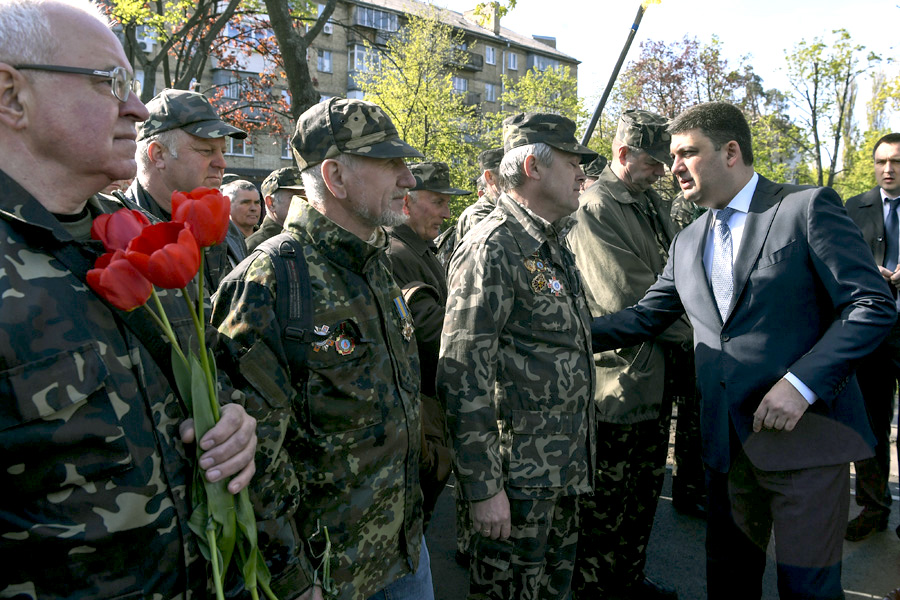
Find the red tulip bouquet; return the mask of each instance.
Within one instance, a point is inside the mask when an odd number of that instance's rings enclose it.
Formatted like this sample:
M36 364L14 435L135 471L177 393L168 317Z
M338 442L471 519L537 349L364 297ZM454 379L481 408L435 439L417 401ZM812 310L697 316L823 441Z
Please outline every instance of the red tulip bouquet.
M212 351L206 348L203 294L203 249L224 242L228 229L231 202L216 189L198 188L187 194L175 191L172 198L172 221L152 224L141 211L125 209L96 217L92 227L92 237L102 241L108 253L99 258L87 275L87 282L93 290L118 309L129 311L144 306L171 343L172 365L178 390L192 416L198 441L219 419L216 368ZM235 555L245 586L256 600L259 586L269 599L276 598L269 587L270 574L257 545L257 533L254 513L246 488L235 496L228 492L225 481L209 483L195 463L190 527L197 537L202 554L211 563L217 599L224 600L223 584L231 559ZM166 289L180 289L195 327L197 352L181 348L154 287ZM195 301L186 288L196 278ZM198 462L202 451L197 443ZM146 302L152 298L153 308Z

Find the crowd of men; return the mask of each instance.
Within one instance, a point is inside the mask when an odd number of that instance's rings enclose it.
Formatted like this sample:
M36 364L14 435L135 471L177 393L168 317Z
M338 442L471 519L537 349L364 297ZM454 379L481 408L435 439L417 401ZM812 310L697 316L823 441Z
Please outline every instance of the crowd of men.
M274 592L284 599L432 599L435 591L424 533L451 473L456 477L458 555L468 566L470 599L676 599L675 590L644 575L645 556L666 466L673 403L678 411L674 500L681 511L707 519L707 588L709 599L760 598L768 541L773 532L781 598L840 599L843 539L858 541L887 528L891 508L889 435L899 371L900 133L883 136L873 149L877 187L843 204L833 189L773 183L754 171L749 125L740 110L726 102L697 105L670 121L645 110L622 113L608 160L575 140L576 123L559 115L523 112L503 121L503 145L479 155L478 199L442 234L453 199L473 193L451 185L451 170L402 141L386 112L371 102L331 98L301 114L290 142L296 166L273 171L260 186L236 177L224 183L226 138L248 135L223 121L202 93L166 89L144 106L130 89L134 74L104 15L87 0L11 0L0 3L0 282L3 479L9 492L0 503L0 598L186 598L207 596L212 585L190 522L194 443L205 478L251 494ZM116 309L85 285L86 273L105 249L90 236L93 219L126 207L154 222L170 219L172 192L219 186L232 203L229 236L208 251L203 279L210 296L209 332L219 369L220 422L198 441L149 316ZM188 344L193 326L177 291L159 294L177 336ZM664 199L653 188L669 169L683 192L675 203ZM862 512L848 524L852 460ZM101 193L133 179L126 192ZM250 597L232 582L230 596Z

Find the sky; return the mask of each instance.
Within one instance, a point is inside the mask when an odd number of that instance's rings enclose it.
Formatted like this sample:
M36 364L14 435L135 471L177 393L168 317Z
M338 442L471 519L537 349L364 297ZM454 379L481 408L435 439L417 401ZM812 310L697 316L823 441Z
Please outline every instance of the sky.
M767 88L775 87L788 92L789 86L785 71L785 53L802 40L812 41L816 37L829 38L832 30L843 28L849 31L853 41L884 58L900 58L900 0L662 0L660 4L650 5L644 15L624 65L640 56L640 42L647 40L675 42L687 35L707 44L715 33L720 38L724 55L734 67L745 54ZM517 6L501 20L501 25L521 34L556 37L559 50L581 61L578 69L579 93L591 111L595 107L624 45L641 0L518 0ZM434 4L460 12L473 9L478 0L434 0ZM865 101L870 95L871 83L862 79L859 86L860 103L855 115L865 127ZM882 65L888 74L896 74L900 69L900 63ZM891 125L900 130L900 115L894 115Z

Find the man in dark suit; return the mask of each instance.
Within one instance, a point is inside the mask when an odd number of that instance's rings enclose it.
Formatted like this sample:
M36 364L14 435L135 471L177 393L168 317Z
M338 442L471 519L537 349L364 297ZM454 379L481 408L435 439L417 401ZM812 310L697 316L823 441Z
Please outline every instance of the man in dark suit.
M750 130L740 110L727 103L708 103L687 110L671 122L673 169L686 198L712 210L675 236L664 272L637 305L593 322L595 351L630 345L658 335L685 312L693 325L697 379L701 394L702 451L710 480L707 540L708 598L761 598L767 544L774 525L780 598L841 599L841 549L849 507L849 461L872 456L873 439L853 371L856 362L876 348L896 320L896 309L887 287L868 257L863 240L832 189L779 185L754 173Z
M873 533L887 529L890 514L891 494L888 485L890 465L890 432L895 388L900 375L900 325L895 324L888 337L877 350L863 360L856 371L866 406L866 410L876 439L875 457L856 462L856 502L864 508L859 515L849 522L845 539L855 542L864 539ZM900 250L900 220L897 215L900 202L900 133L892 133L884 136L875 143L873 154L877 186L867 192L849 199L846 206L850 218L858 225L884 279L889 283L896 299L900 276L897 267Z

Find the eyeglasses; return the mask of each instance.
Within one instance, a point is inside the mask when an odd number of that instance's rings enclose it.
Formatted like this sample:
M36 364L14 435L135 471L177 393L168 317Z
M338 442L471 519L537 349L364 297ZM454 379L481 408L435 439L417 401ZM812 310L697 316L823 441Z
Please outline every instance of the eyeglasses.
M133 91L135 82L134 75L129 72L123 67L116 67L110 71L74 67L51 65L21 64L13 67L22 70L35 70L64 73L83 75L104 78L110 80L112 94L121 102L127 102L130 94Z

